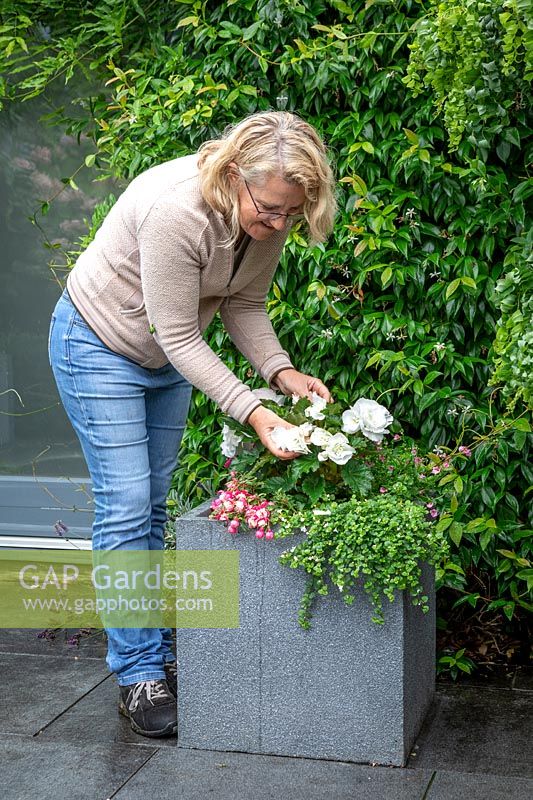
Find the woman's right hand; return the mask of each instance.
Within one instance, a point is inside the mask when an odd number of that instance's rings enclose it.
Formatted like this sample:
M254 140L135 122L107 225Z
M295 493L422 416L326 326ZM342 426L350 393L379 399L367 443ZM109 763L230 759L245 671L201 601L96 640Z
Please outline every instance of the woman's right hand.
M249 416L247 422L253 427L262 443L272 454L281 459L286 460L290 460L298 457L300 453L289 451L279 449L272 440L270 434L277 427L291 428L297 427L286 421L270 410L262 406L258 406Z

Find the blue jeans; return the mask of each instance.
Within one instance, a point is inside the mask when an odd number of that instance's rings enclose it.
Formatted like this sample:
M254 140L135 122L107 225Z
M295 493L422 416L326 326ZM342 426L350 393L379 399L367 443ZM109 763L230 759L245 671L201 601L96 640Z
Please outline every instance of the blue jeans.
M166 521L166 500L189 408L192 386L170 363L158 369L147 369L108 348L85 321L72 303L66 288L54 308L50 325L48 349L49 359L62 403L80 441L91 479L94 498L93 550L162 550L164 546L164 529ZM164 663L174 661L171 628L107 628L108 648L106 663L121 685L165 678Z

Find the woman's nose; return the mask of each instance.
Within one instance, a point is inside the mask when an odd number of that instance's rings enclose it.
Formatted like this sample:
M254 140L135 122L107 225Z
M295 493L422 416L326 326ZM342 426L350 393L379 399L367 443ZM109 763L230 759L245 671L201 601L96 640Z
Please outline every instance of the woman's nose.
M283 229L285 227L286 223L286 218L284 217L280 217L278 218L270 219L269 224L277 230L279 231Z

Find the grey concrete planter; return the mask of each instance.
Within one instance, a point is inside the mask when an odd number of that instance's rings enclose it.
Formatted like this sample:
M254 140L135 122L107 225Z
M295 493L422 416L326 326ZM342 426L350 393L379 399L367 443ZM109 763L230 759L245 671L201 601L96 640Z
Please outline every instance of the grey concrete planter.
M385 602L385 626L371 622L372 606L363 589L353 605L346 606L337 590L318 601L309 632L300 628L296 617L306 578L301 572L278 564L276 555L296 543L294 538L268 542L247 534L229 535L221 522L208 520L209 502L176 520L176 548L183 550L238 550L240 554L240 629L178 629L178 739L181 747L342 760L404 766L434 694L435 634L434 571L424 564L423 579L431 610L426 614L412 604L407 592L398 593L394 603Z

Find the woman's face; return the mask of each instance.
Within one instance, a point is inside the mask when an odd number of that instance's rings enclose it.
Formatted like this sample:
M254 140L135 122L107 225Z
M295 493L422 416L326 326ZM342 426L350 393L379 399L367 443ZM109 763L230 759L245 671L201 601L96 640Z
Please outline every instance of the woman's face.
M282 230L287 226L288 221L286 216L270 218L267 213L290 215L302 214L305 197L305 191L300 185L289 183L279 176L271 176L260 186L242 182L236 174L233 179L239 186L238 198L239 206L239 218L241 229L255 240L265 240L276 231Z

